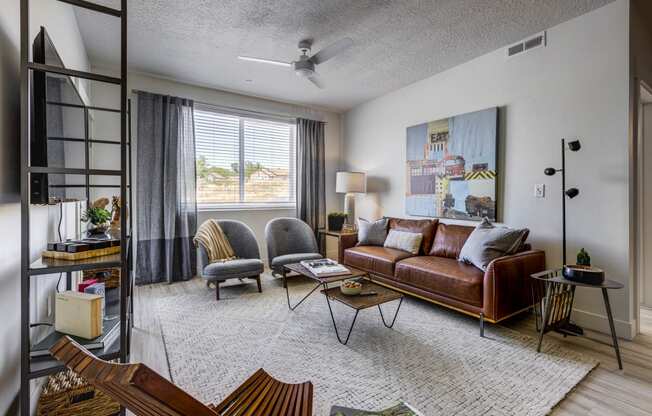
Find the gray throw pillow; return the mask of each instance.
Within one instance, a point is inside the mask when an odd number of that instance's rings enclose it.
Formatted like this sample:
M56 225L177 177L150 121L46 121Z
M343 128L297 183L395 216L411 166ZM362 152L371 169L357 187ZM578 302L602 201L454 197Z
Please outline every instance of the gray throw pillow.
M396 230L390 230L384 243L384 247L388 248L392 248L408 252L417 255L423 238L423 234Z
M358 218L358 245L377 246L382 246L384 243L387 236L387 229L388 219L384 218L371 222L362 218Z
M507 255L515 253L524 242L529 233L529 229L514 229L502 226L496 226L490 223L488 219L484 218L482 222L471 233L461 249L458 260L463 262L472 264L485 272L487 266L495 259Z

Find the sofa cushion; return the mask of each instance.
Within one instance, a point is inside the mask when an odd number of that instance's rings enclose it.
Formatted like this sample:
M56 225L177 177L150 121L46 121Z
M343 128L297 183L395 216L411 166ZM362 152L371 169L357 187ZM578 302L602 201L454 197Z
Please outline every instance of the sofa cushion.
M358 235L359 245L365 245L382 246L387 236L387 218L382 218L375 221L369 221L360 217L358 220Z
M499 257L515 253L523 244L529 233L529 229L514 229L503 226L495 226L485 217L482 222L476 227L466 241L460 253L458 260L474 265L480 269L485 270L491 261Z
M424 255L429 252L435 235L435 230L437 226L438 220L424 219L423 220L413 219L389 218L389 230L394 229L400 231L405 231L413 233L421 233L423 237L419 254Z
M415 255L419 253L423 236L421 233L415 233L404 231L400 231L392 229L387 236L383 246L387 248L392 248L408 252Z
M459 262L454 259L432 256L421 256L405 259L397 263L395 277L397 281L450 298L476 306L482 306L484 272L474 266Z
M474 229L475 227L450 224L439 223L437 227L432 247L428 255L453 259L457 259L465 242Z
M393 278L394 274L394 270L396 262L412 256L410 253L400 250L389 248L373 246L358 246L345 250L344 255L344 264L369 272L382 275Z

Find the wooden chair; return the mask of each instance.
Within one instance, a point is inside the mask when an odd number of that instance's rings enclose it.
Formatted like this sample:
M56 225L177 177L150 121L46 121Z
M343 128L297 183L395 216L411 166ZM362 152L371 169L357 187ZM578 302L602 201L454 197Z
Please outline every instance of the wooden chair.
M50 349L52 355L97 388L116 400L123 406L138 416L204 416L227 415L288 416L312 416L313 383L289 384L278 381L261 369L257 371L239 387L219 404L203 404L184 391L143 364L120 364L107 362L96 357L87 350L68 337L64 337Z

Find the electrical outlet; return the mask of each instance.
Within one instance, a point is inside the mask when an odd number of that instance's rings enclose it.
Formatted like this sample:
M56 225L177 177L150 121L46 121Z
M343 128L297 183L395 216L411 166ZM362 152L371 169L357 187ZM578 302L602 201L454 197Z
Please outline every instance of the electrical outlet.
M545 198L545 184L535 184L534 191L534 196L537 198Z

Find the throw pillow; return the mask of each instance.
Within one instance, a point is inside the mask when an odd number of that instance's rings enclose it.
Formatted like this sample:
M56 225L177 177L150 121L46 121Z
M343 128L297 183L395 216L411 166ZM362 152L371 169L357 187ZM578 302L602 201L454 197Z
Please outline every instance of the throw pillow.
M362 218L358 218L358 245L377 246L382 246L384 243L387 236L387 218L382 218L372 222Z
M487 266L495 259L507 255L515 253L524 242L529 233L529 229L514 229L503 226L496 226L490 223L488 219L484 218L482 222L475 228L466 241L461 250L458 260L463 262L472 264L485 272Z
M395 230L390 230L384 243L384 247L389 248L393 248L409 252L415 255L419 253L420 246L423 238L423 234Z

